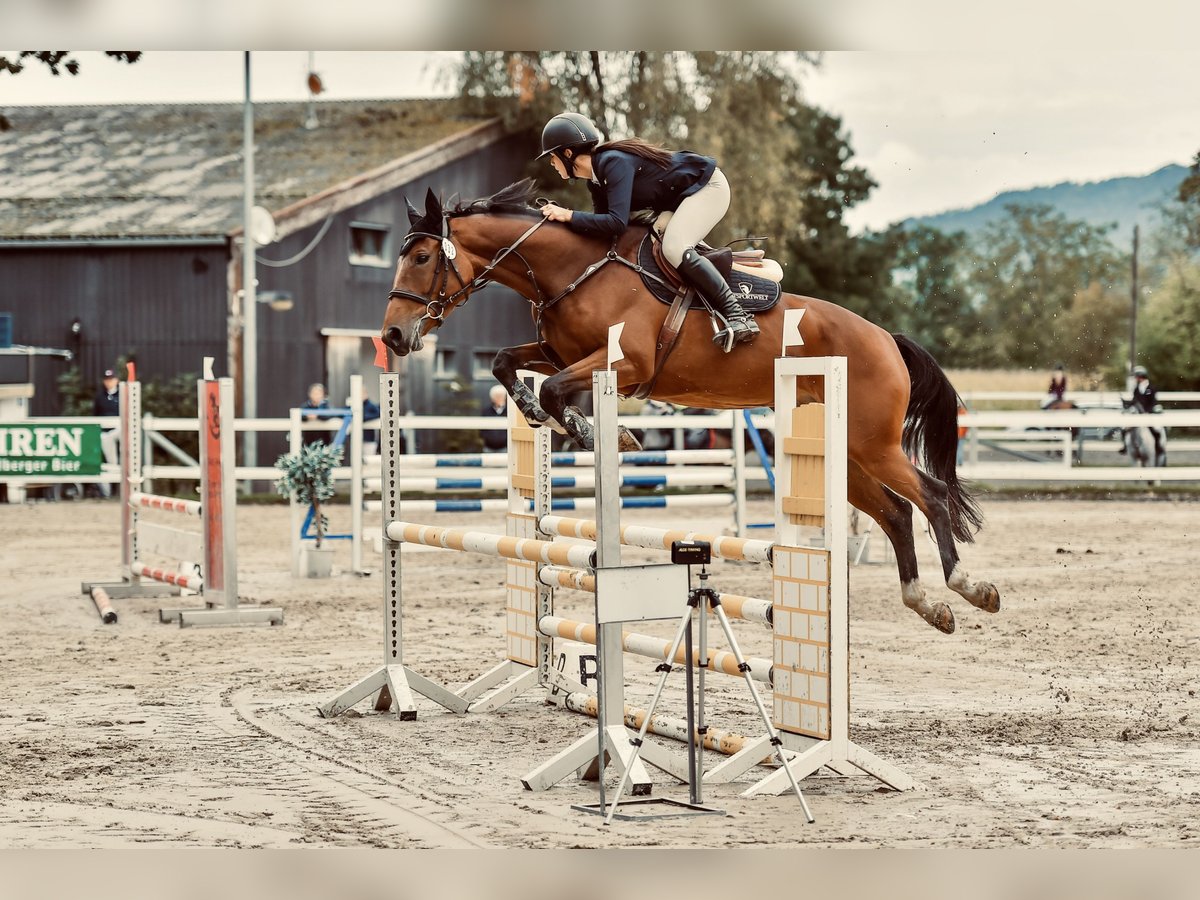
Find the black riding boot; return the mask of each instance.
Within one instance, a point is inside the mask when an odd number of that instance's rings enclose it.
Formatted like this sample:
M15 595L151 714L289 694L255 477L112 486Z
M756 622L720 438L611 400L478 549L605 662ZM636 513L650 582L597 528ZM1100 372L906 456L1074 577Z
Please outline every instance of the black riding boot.
M712 263L693 248L687 248L677 269L683 277L702 294L727 321L727 327L719 331L713 338L714 343L723 345L725 352L729 352L735 344L750 341L760 330L752 317L744 310L733 292Z

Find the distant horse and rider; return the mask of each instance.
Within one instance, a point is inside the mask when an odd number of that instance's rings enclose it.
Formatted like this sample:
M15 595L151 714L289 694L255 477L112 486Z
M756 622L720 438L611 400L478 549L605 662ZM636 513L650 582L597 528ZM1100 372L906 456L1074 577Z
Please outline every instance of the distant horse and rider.
M1131 466L1150 467L1161 467L1167 465L1167 432L1165 427L1141 425L1131 425L1105 431L1103 438L1116 437L1123 443L1120 452L1126 456ZM1130 397L1121 401L1123 411L1133 415L1150 414L1161 411L1156 392L1149 380L1147 369L1139 364L1133 368L1134 385ZM1040 407L1045 410L1077 410L1081 408L1076 402L1065 398L1066 386L1066 376L1060 364L1052 377L1049 390ZM1083 429L1073 426L1071 433L1073 438L1078 438Z
M959 560L955 541L970 542L982 523L980 508L956 475L957 405L955 390L932 356L908 337L891 334L843 308L823 300L780 292L777 303L755 314L757 340L725 348L713 342L712 309L694 304L682 314L678 334L665 355L663 333L670 309L653 296L638 253L650 229L634 225L612 240L580 234L547 219L531 204L534 183L526 179L487 198L446 208L431 190L421 212L409 206L410 230L403 243L381 330L382 340L400 357L421 349L425 336L457 311L477 289L490 282L502 283L530 301L536 340L499 351L492 370L529 422L561 430L586 449L593 446L592 426L570 400L590 387L593 370L605 368L609 326L624 321L623 359L615 364L620 393L708 409L771 407L774 403L774 358L780 352L784 310L801 309L803 346L789 348L788 355L843 356L848 359L848 500L879 523L895 548L903 602L941 632L953 633L956 621L948 603L929 599L919 578L913 533L912 505L928 519L936 537L946 585L976 607L989 612L999 611L999 591L989 582L972 580ZM797 384L799 402L823 402L822 379L800 378ZM521 368L548 375L537 397L516 376ZM922 469L911 464L907 449L920 454ZM621 449L637 447L628 434Z

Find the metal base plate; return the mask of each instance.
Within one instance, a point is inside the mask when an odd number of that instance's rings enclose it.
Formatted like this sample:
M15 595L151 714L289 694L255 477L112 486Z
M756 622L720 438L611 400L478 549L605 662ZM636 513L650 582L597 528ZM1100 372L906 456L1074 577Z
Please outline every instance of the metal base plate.
M253 607L240 607L231 609L222 607L214 608L178 609L159 609L160 622L166 623L178 621L180 627L199 626L219 626L260 625L283 625L283 611L279 608Z
M622 800L617 811L612 814L612 818L630 821L640 821L702 815L714 815L725 816L729 814L724 810L661 797ZM606 817L612 809L610 804L602 808L597 802L593 804L573 804L569 807L573 810ZM631 807L640 809L653 806L668 806L672 811L637 813L623 812Z

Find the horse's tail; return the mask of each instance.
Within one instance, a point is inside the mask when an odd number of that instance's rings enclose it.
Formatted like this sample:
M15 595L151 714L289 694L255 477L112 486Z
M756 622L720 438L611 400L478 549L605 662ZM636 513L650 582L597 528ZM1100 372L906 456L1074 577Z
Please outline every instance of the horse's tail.
M957 478L956 465L958 434L958 397L951 383L936 361L926 350L904 335L892 334L909 372L911 388L902 437L905 452L915 458L919 452L923 468L947 485L949 512L954 537L961 542L970 542L983 523L982 512L966 486Z

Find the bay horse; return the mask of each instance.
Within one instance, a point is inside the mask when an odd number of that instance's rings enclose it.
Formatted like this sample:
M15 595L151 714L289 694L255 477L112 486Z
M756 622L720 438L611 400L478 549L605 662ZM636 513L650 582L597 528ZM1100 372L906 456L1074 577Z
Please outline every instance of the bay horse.
M999 593L991 583L971 580L959 560L955 540L970 542L982 523L981 511L956 474L957 402L953 387L931 355L906 336L891 334L840 306L818 299L784 293L775 308L756 316L762 334L728 354L712 343L707 312L689 311L673 352L654 378L657 339L668 309L652 297L634 268L637 248L648 229L633 226L613 243L573 233L566 225L546 222L532 205L533 181L527 179L484 199L447 208L429 190L423 214L408 204L411 229L403 241L380 338L399 357L422 348L423 337L464 304L474 290L491 281L509 287L530 301L539 340L499 351L492 371L531 424L559 426L583 448L593 448L592 427L570 399L591 386L592 372L605 367L609 325L624 321L623 359L615 364L619 391L627 397L652 381L651 399L718 410L774 406L774 360L781 346L783 309L803 307L802 346L788 349L791 355L844 356L848 361L848 487L850 503L876 520L895 547L903 603L944 634L955 631L954 614L946 602L929 600L919 578L913 535L912 503L932 523L947 586L987 613L999 611ZM822 379L800 378L797 385L799 403L823 401ZM549 375L536 398L516 374L522 368ZM912 465L907 450L921 453L924 471Z

